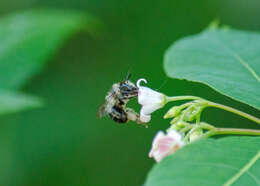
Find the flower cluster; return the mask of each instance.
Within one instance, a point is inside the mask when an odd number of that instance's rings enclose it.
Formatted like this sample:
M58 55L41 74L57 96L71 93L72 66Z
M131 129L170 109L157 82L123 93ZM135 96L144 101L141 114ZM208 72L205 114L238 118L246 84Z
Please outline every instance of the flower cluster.
M158 162L159 162L166 156L173 153L180 148L186 144L191 143L195 141L215 135L228 134L237 134L256 135L260 135L260 132L256 130L240 129L233 129L217 128L212 125L207 123L200 120L201 114L204 109L208 107L214 107L218 108L237 114L246 118L250 120L260 124L260 119L254 117L236 109L220 104L212 102L202 98L194 96L177 96L169 97L161 93L155 91L147 87L139 86L142 81L146 83L148 82L144 79L140 79L137 81L138 93L138 101L142 106L140 113L140 120L142 123L146 123L150 121L152 112L153 112L161 108L167 103L171 101L190 100L182 105L177 106L173 106L164 116L165 119L172 118L171 122L171 127L168 129L166 134L161 131L159 131L153 139L152 146L149 156L153 158Z

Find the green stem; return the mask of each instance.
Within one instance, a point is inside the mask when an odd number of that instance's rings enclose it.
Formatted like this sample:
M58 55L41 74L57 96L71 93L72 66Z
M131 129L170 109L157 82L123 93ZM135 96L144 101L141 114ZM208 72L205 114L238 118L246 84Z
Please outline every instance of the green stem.
M209 106L222 109L233 113L241 116L257 123L260 124L260 119L246 113L238 110L231 107L216 103L208 101L208 106Z
M246 129L229 128L228 128L216 128L214 135L223 135L227 134L238 135L255 135L259 136L260 134L260 130Z
M184 140L185 143L189 143L188 142L192 133L201 127L195 126L192 128L191 129L186 135L183 140Z
M201 111L196 117L196 124L199 124L200 122Z
M214 135L215 135L215 131L209 131L207 132L198 138L198 140L201 139L208 138Z
M213 107L225 110L230 112L241 116L257 123L258 124L260 124L260 119L258 118L241 111L233 108L231 107L216 103L209 101L199 97L193 96L174 96L172 97L166 97L166 101L167 103L172 101L189 100L201 100L205 101L207 106Z
M213 130L211 130L207 132L198 139L201 139L206 138L216 135L245 135L260 136L260 130L246 129L230 128L216 128Z
M188 129L190 130L186 136L185 135L184 141L187 142L188 142L190 136L195 130L202 129L209 130L199 138L197 139L201 139L210 137L216 135L245 135L260 136L260 130L247 129L229 128L216 128L209 124L204 122L199 123L201 124L195 125Z
M174 96L172 97L166 97L166 101L167 103L173 101L188 100L204 100L202 98L194 96Z
M192 129L192 127L194 126L191 125L187 126L184 128L180 130L180 133L184 134L191 129Z
M201 122L199 125L202 129L205 129L211 131L215 131L216 128L212 125L209 124L205 122Z

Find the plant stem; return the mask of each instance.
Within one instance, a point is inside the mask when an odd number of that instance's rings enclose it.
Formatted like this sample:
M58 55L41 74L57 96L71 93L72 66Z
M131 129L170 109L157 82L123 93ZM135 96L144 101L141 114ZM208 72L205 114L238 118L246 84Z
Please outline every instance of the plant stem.
M229 128L216 128L207 132L197 139L197 140L211 137L212 136L219 135L223 135L227 134L232 135L245 135L260 136L260 130L246 129Z
M213 136L218 135L247 135L260 136L260 130L248 129L230 128L216 128L209 124L205 122L201 122L201 123L196 125L194 124L185 128L185 132L188 130L190 130L186 135L184 139L185 142L188 142L189 139L191 134L196 130L200 129L209 130L197 139L201 139L206 138Z
M204 100L202 98L194 96L175 96L171 97L166 97L166 102L176 101L185 100Z
M192 128L191 129L186 135L183 140L184 140L185 143L189 143L188 142L192 133L196 130L200 128L201 127L195 126Z
M166 97L166 101L167 103L172 101L189 100L201 100L205 101L206 106L214 107L217 108L225 110L241 116L257 123L258 124L260 124L260 119L258 118L241 111L233 108L231 107L216 103L209 101L199 97L193 96L174 96L172 97Z
M208 138L214 135L215 135L215 131L209 131L207 132L197 139L200 140L198 139Z
M241 116L257 123L260 124L260 119L246 113L238 110L231 107L216 103L208 101L208 106L209 106L222 109L233 113Z
M246 129L230 128L216 128L214 135L223 135L227 134L240 135L260 135L260 130Z
M194 126L190 125L180 130L180 133L185 134L185 132L186 132L192 128Z

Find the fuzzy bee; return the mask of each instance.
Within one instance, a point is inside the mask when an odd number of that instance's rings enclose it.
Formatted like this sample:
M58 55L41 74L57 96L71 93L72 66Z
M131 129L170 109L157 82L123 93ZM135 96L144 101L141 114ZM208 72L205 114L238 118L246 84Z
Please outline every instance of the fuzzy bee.
M130 108L126 108L126 105L129 100L137 96L138 94L138 89L130 80L129 82L130 74L128 74L126 80L118 83L113 84L111 89L108 93L105 99L105 103L99 107L98 114L99 117L102 117L106 115L109 115L112 120L119 123L125 123L129 121L130 120L140 124L144 124L144 123L140 121L139 114L137 114L134 110Z

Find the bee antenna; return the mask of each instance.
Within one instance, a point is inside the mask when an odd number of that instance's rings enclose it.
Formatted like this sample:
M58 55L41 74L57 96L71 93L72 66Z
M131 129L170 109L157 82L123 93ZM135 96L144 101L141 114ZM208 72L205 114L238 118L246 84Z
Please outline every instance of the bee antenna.
M128 81L131 77L132 75L130 71L127 72L126 81Z

